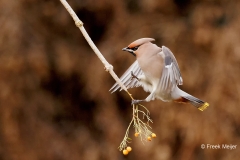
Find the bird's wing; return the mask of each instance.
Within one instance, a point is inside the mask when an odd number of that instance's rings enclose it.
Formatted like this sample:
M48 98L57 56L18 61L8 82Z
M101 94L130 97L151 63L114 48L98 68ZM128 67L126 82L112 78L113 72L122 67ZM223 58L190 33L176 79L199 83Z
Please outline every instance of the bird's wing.
M183 81L178 64L176 60L176 59L171 51L167 47L163 46L162 48L162 52L163 52L165 58L164 59L165 67L163 69L161 77L159 83L158 88L159 86L161 91L166 91L167 89L171 89L175 86L178 85L182 85L183 83Z
M138 76L143 74L143 72L139 66L138 61L137 63L137 59L127 70L121 77L120 79L122 83L126 86L127 89L135 87L137 87L141 86L141 85L137 79L136 78L132 78L131 72L133 72L134 75L138 77ZM120 91L122 90L120 86L116 83L115 83L109 91L111 91L111 93L115 92L116 90L120 89Z

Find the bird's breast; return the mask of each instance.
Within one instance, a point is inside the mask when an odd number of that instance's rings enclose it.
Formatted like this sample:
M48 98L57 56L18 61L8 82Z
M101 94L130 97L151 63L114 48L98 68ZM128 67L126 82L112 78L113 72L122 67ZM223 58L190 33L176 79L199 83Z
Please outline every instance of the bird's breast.
M142 70L147 78L151 81L154 79L154 80L158 80L160 79L162 74L162 70L164 66L164 62L162 56L160 54L156 54L152 55L147 53L138 57L137 58L139 65Z

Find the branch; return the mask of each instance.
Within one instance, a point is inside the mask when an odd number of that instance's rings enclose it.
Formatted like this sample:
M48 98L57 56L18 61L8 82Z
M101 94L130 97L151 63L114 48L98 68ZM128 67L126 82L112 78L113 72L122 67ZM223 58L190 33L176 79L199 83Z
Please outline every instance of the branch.
M110 74L115 80L122 89L127 92L129 96L133 99L132 95L129 93L126 87L121 81L118 77L113 70L113 66L110 64L108 62L104 57L96 46L91 39L83 26L83 23L78 17L71 7L67 2L66 0L60 0L63 5L72 17L76 25L80 30L88 43L98 57L101 61L103 64L106 71L110 73Z
M124 138L119 147L119 150L122 151L123 149L123 154L126 155L132 150L130 146L127 146L127 143L131 143L127 140L131 139L128 137L129 133L130 126L134 123L133 125L135 129L135 135L137 138L139 134L140 136L142 141L148 139L146 140L151 141L151 138L155 138L156 136L155 134L150 131L150 127L148 123L149 121L152 122L152 121L149 116L149 111L144 106L139 104L142 107L146 110L145 112L138 109L138 105L133 105L133 116L125 134ZM83 26L83 23L78 17L66 0L60 0L63 5L72 17L76 25L80 30L88 43L103 64L106 71L110 73L111 75L122 89L126 92L127 92L131 99L134 100L132 96L128 91L126 87L121 81L118 77L113 70L113 66L107 62L107 61L96 46L91 39ZM146 123L139 119L138 114L138 113L142 113L143 115L143 120L145 116L147 119L147 123ZM143 136L144 138L141 137Z

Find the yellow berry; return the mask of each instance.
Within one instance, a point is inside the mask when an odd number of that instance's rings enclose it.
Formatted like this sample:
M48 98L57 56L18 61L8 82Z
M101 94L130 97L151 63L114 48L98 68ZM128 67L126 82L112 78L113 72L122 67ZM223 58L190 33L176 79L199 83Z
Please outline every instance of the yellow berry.
M152 138L156 138L157 137L155 133L153 133L151 134Z
M133 150L132 149L129 145L126 150L129 152Z
M152 139L149 135L147 139L149 141L151 141Z
M137 131L134 135L136 136L134 137L138 137L139 135L139 133Z
M128 153L128 150L124 149L123 152L124 155L128 155L129 151Z

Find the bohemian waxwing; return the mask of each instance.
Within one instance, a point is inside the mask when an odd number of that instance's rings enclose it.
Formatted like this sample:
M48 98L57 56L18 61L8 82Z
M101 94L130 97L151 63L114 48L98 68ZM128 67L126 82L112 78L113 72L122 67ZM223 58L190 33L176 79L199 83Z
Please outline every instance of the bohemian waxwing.
M127 70L121 77L120 79L127 88L130 88L142 86L145 91L151 94L144 100L133 100L132 104L135 104L144 101L148 102L156 98L166 102L172 101L186 103L190 103L197 108L202 111L207 108L209 104L185 92L178 88L178 85L182 85L183 81L178 64L173 54L170 49L164 46L161 48L154 44L150 42L155 40L151 38L142 38L133 42L127 47L122 49L123 51L127 51L136 56L136 60ZM116 82L110 90L112 93L121 88Z

